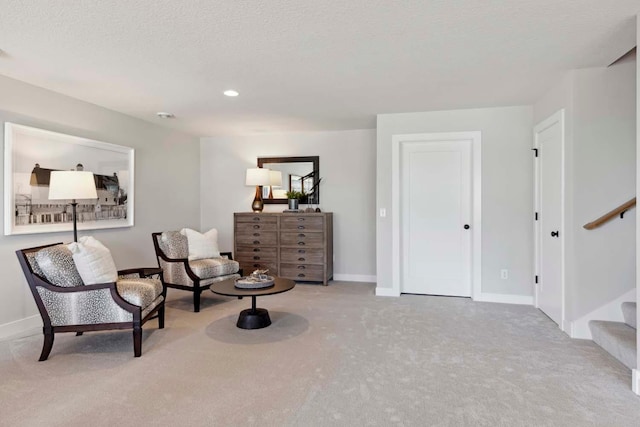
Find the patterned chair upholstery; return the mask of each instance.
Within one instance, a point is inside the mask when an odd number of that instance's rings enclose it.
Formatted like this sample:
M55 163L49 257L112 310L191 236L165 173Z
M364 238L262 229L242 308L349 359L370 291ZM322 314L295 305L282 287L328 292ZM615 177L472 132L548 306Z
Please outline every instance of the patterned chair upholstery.
M233 278L238 278L241 274L238 262L233 260L231 252L221 252L221 257L188 261L189 252L187 238L178 231L152 232L153 242L158 263L163 271L163 279L166 287L189 291L193 293L194 312L200 312L200 296L203 291L209 288L211 284Z
M146 321L157 317L160 329L164 328L164 318L166 289L162 282L162 272L158 268L119 270L117 282L89 285L84 285L75 266L71 252L66 246L60 243L15 251L43 321L44 344L39 361L45 361L51 352L55 332L75 332L79 335L86 331L121 329L133 329L134 349L134 357L141 356L142 326ZM154 274L161 278L151 278Z

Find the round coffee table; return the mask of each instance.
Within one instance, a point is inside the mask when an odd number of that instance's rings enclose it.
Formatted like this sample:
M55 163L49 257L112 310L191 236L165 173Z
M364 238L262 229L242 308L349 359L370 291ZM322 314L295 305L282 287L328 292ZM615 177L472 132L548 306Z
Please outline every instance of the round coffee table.
M261 289L241 289L235 287L235 278L212 284L209 289L213 292L220 295L236 297L240 299L244 297L252 297L252 308L241 311L236 325L238 328L247 329L258 329L266 327L270 325L271 321L267 310L262 308L256 308L256 296L272 295L288 291L295 287L295 281L277 277L274 277L274 285L270 287Z

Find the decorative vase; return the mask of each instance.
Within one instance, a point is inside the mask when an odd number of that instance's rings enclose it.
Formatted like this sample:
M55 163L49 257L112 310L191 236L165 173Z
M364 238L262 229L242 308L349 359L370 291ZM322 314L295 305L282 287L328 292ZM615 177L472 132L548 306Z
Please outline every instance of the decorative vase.
M288 204L289 210L298 210L299 204L299 200L297 199L288 199Z

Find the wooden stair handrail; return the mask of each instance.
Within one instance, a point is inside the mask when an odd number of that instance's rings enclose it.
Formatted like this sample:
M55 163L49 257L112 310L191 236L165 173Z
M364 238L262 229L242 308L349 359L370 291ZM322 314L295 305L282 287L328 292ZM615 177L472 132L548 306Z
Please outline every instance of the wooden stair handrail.
M616 217L616 216L624 214L628 210L636 205L636 197L628 201L593 221L588 223L583 226L585 229L590 230L594 229L600 226Z

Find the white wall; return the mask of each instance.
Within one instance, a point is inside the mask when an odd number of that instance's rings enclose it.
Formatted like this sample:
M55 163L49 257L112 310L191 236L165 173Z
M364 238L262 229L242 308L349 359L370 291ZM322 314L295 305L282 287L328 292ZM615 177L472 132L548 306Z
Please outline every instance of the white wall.
M79 233L90 233L105 243L111 250L118 268L156 265L150 232L187 226L199 228L199 142L197 138L165 129L100 107L0 76L0 123L7 121L130 147L136 149L135 204L135 226L131 228L100 230ZM8 236L0 235L0 263L2 295L0 299L0 338L19 333L41 323L36 307L18 263L15 250L60 241L69 242L72 238L72 231L56 233ZM0 167L0 180L4 180L4 163ZM0 213L0 223L4 222L3 213Z
M640 185L640 126L637 124L640 123L640 67L636 67L636 119L636 190ZM640 368L640 330L636 331L636 341L637 351L636 349L637 368L632 370L632 389L636 394L640 395L640 371L637 369ZM636 215L636 272L640 269L640 216ZM640 28L640 13L636 18L636 31L637 37L636 42L636 46L640 46L640 31L637 30ZM636 288L636 302L640 301L640 277L636 274L636 278L635 282ZM640 324L640 311L636 310L636 319Z
M533 292L532 231L533 199L532 123L532 108L528 106L514 107L378 115L377 140L377 209L385 208L388 215L384 218L377 218L377 272L379 289L391 288L391 267L392 219L396 212L391 212L391 141L394 134L441 132L482 131L482 292L488 294L505 294L531 297ZM500 277L500 269L509 269L509 279L503 281Z
M233 212L249 212L255 191L244 185L246 168L256 167L256 158L261 157L304 156L320 156L320 206L322 211L334 213L334 273L337 279L375 281L375 130L353 130L349 131L267 134L222 138L201 138L201 217L202 229L218 228L221 250L233 250ZM287 205L265 205L265 212L285 210Z
M608 68L576 70L574 75L573 158L573 203L574 251L573 269L574 281L567 292L567 319L575 319L635 287L635 221L636 209L629 211L622 220L617 219L595 230L584 230L583 225L636 196L635 180L636 132L635 116L636 68L635 56Z
M566 128L566 215L567 219L566 242L566 321L572 322L582 318L607 303L626 293L635 286L635 209L628 212L623 220L617 219L595 230L584 230L584 225L635 196L636 152L636 56L630 56L610 67L573 70L537 102L534 108L534 116L538 122L561 108L565 108Z

